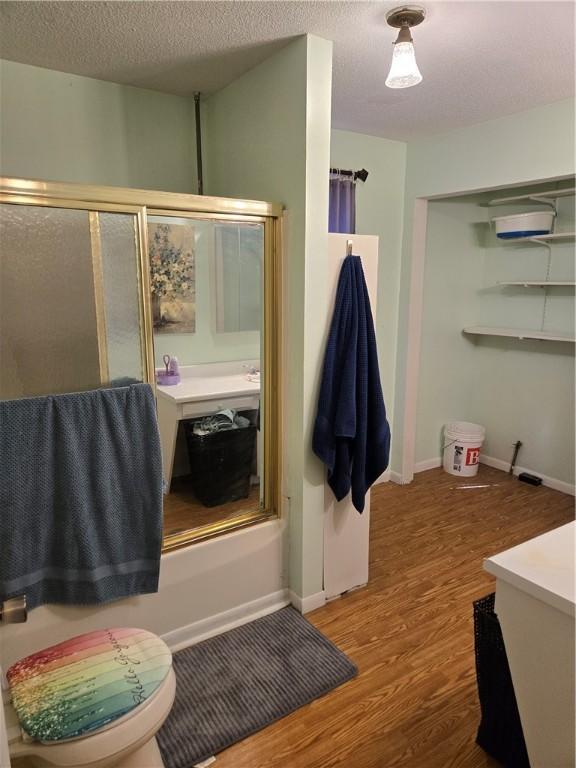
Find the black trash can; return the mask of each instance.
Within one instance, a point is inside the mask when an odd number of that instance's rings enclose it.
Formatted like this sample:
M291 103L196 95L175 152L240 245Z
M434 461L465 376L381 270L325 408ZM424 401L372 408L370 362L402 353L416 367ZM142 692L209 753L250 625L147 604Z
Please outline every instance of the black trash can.
M478 690L481 712L481 721L478 729L476 743L506 768L530 768L518 709L500 625L494 609L495 592L474 603L475 658Z
M191 483L195 496L207 508L248 497L250 490L250 477L255 454L257 429L254 425L218 431L204 435L194 434L194 421L186 421L184 426L192 474Z

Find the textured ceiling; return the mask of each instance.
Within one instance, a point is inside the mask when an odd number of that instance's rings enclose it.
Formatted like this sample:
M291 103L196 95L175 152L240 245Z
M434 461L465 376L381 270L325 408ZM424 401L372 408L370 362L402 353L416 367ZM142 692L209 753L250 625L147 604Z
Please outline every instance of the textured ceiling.
M0 2L0 55L7 59L91 77L183 95L199 90L205 94L220 89L297 35L309 32L334 41L333 126L401 140L445 131L572 96L574 89L574 3L548 0L424 2L428 19L413 32L418 63L425 81L417 87L396 92L384 86L395 34L385 23L386 12L398 2L281 2L194 2L180 1L90 2L53 2L45 0L30 2Z

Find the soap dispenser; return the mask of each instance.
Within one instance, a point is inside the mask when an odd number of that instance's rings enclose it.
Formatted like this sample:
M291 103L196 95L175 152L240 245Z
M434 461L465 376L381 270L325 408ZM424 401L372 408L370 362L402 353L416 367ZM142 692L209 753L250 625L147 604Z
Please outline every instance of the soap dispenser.
M156 380L159 385L164 386L170 386L180 383L180 377L179 366L177 358L166 354L163 357L165 369L156 369Z

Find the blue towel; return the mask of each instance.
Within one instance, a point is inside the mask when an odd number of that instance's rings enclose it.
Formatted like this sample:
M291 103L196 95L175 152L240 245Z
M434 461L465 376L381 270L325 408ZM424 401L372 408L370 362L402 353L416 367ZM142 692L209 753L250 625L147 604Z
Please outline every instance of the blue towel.
M340 273L333 317L326 350L313 438L313 451L328 467L328 483L339 501L351 491L354 506L359 512L363 512L366 492L387 467L389 459L390 435L380 380L375 334L369 299L360 257L350 256L345 259Z
M128 387L0 402L0 601L25 592L30 609L45 603L85 604L108 602L126 596L157 591L162 539L162 466L154 396L149 384L136 384Z

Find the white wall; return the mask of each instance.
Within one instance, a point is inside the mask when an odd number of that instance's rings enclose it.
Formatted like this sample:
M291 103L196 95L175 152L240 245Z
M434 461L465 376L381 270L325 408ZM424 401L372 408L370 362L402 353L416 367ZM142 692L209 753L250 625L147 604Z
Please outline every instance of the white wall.
M403 472L407 472L412 461L416 422L414 418L416 401L410 395L417 380L419 359L419 335L415 333L410 342L408 330L410 321L419 328L418 315L419 302L411 299L413 285L425 290L422 229L423 218L415 215L415 210L422 209L422 198L533 183L538 180L555 179L574 173L574 100L566 100L413 143L408 145L404 234L402 258L395 409L395 431L408 434L408 440L393 443L395 465L403 465ZM506 382L501 391L512 392L519 385L517 379ZM535 363L529 376L540 376L538 367ZM487 375L497 379L500 374L489 371ZM550 425L542 424L541 429L548 429ZM542 379L542 392L546 382Z

